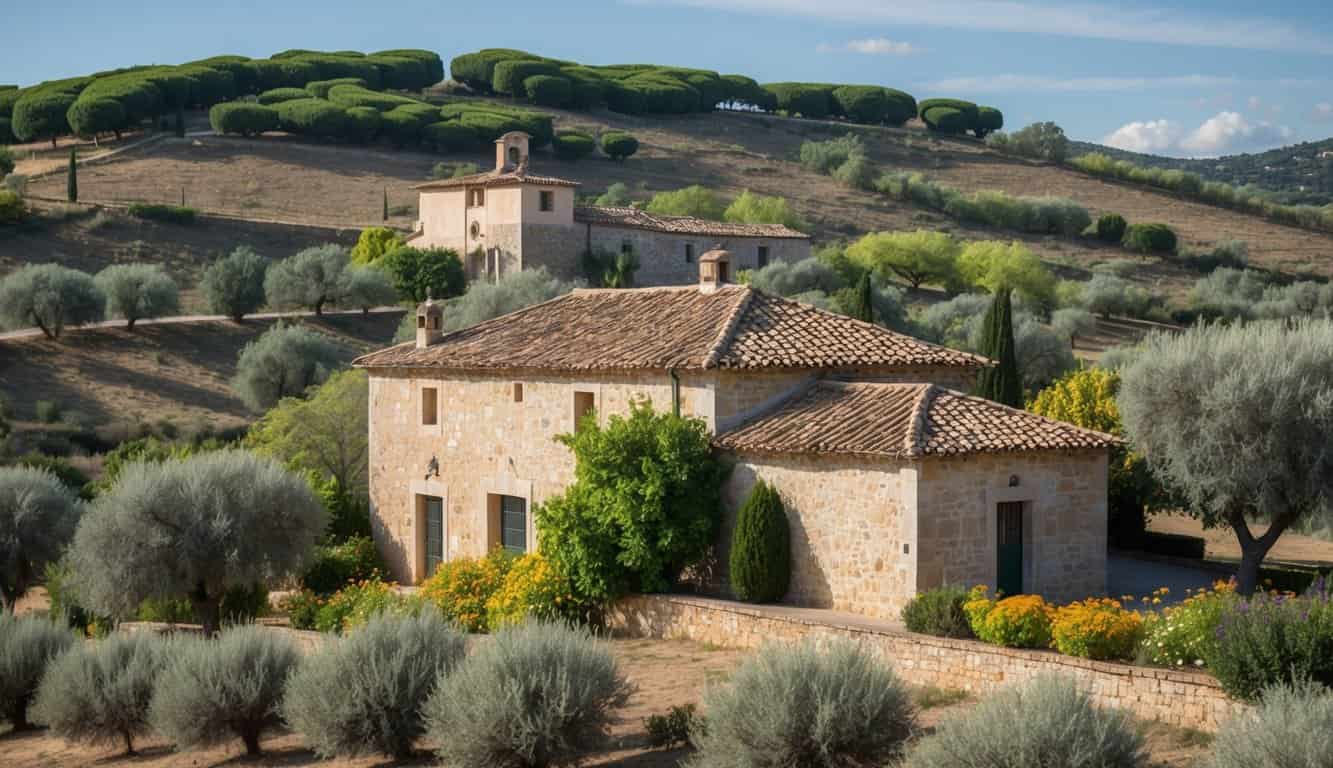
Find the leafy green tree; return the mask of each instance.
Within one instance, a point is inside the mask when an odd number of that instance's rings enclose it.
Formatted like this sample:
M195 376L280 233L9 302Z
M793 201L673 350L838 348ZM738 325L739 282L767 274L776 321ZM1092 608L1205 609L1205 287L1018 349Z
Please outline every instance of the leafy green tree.
M16 165L12 151L6 146L0 143L0 180L9 174L13 172ZM0 133L0 142L3 142L4 136Z
M724 201L713 191L700 185L692 185L675 191L656 193L647 205L646 210L651 213L663 215L688 216L710 220L722 220L727 207Z
M751 224L781 224L799 231L809 226L790 205L786 199L780 196L763 196L744 190L724 211L722 217L724 221Z
M269 262L248 246L243 245L237 247L228 255L216 261L206 269L199 285L212 312L224 315L238 322L261 307L265 298L264 282Z
M311 557L315 541L325 527L326 514L303 478L282 468L277 462L244 451L228 450L157 464L135 463L124 470L115 486L102 496L81 519L70 551L74 582L82 603L99 614L129 616L145 599L189 599L207 635L217 631L222 596L230 587L247 587L298 574Z
M356 244L351 250L351 260L353 264L362 265L372 264L376 262L390 251L403 244L399 234L394 230L388 227L367 227L361 231Z
M67 198L68 202L78 202L77 162L76 149L71 148L69 157L67 175Z
M107 314L123 317L127 322L127 329L133 330L137 320L171 315L179 312L179 294L177 284L159 264L124 264L109 266L98 273L94 281L105 295Z
M541 552L571 580L580 594L597 601L611 600L629 590L660 591L668 588L685 568L699 561L713 542L720 520L721 488L727 471L711 451L707 427L701 419L654 412L649 402L634 402L628 416L611 416L602 427L592 415L585 417L575 433L556 438L572 450L576 461L575 480L563 493L550 498L536 511Z
M791 559L789 526L782 500L776 489L760 479L738 512L729 557L729 579L732 589L742 601L761 603L780 600L786 593L790 583Z
M342 364L343 350L334 340L325 335L301 326L278 324L244 347L239 355L236 374L232 381L232 387L251 410L261 412L275 406L283 397L303 396L308 387L322 382Z
M1012 154L1060 163L1067 157L1070 143L1060 126L1052 122L1041 122L1031 124L1022 129L1011 134L996 133L986 137L988 145Z
M70 92L57 91L49 92L43 91L23 95L14 106L11 129L17 138L25 142L41 139L50 139L53 149L57 143L57 138L70 132L67 113L76 100L76 96Z
M333 243L304 249L291 257L270 265L264 279L264 292L267 303L274 308L309 307L318 317L326 304L340 302L346 290L346 273L349 262L348 251L343 247Z
M399 296L390 276L385 270L375 266L350 267L345 271L341 299L343 304L350 307L360 307L366 315L371 308L392 305L398 301Z
M957 281L957 262L962 249L954 238L945 233L922 230L911 232L879 232L867 234L846 249L847 257L863 269L876 271L886 276L892 275L906 281L915 289L928 282L950 286Z
M368 418L368 376L362 369L336 372L310 393L308 398L284 397L251 427L245 438L245 446L260 455L271 456L293 471L315 474L334 483L337 491L351 501L363 503L367 500Z
M1020 409L1023 404L1022 382L1015 353L1011 297L1009 289L1005 288L998 291L993 299L983 327L983 344L982 353L997 363L993 366L983 369L978 378L978 394L999 403Z
M1023 298L1039 307L1050 307L1054 302L1056 279L1035 254L1018 241L1007 243L1000 241L974 241L966 244L958 258L959 277L967 284L995 293L1005 288L1015 291Z
M383 266L392 275L395 286L400 294L418 303L430 296L436 299L450 298L462 294L466 287L466 279L461 260L455 250L436 247L424 249L408 246L401 246L388 252L382 259Z
M58 561L72 537L82 510L82 504L74 493L59 481L56 475L46 470L23 466L0 467L0 609L12 615L17 601L40 576L48 564Z
M1182 497L1185 510L1208 528L1229 526L1237 536L1242 555L1237 573L1238 591L1247 595L1256 590L1260 564L1283 533L1303 519L1326 520L1333 509L1333 455L1326 449L1329 425L1333 423L1333 321L1296 319L1282 322L1195 326L1179 334L1154 333L1145 340L1142 352L1124 369L1118 402L1125 430L1135 448L1144 454L1154 474ZM1252 533L1251 522L1268 524L1263 534Z
M0 280L0 323L12 330L36 325L48 339L58 339L65 327L97 322L104 318L105 297L92 278L85 273L55 264L41 264L22 267Z

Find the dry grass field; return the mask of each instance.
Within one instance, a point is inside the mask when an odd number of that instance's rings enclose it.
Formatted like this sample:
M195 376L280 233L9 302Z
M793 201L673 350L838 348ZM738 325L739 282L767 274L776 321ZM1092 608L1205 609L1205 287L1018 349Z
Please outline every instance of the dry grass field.
M637 690L625 706L616 713L608 750L587 756L584 765L626 768L678 768L690 755L689 748L650 749L642 720L649 715L665 713L670 707L699 701L707 685L723 682L745 653L685 641L618 640L611 644L622 668ZM327 766L331 768L368 768L372 766L423 766L436 764L426 752L416 759L403 762L387 762L384 758L370 757L353 760L318 760L294 734L275 734L264 740L265 757L255 760L247 759L239 743L209 750L177 754L160 741L146 740L136 757L117 756L116 749L70 745L42 731L0 734L0 761L8 768L72 768L92 765L112 767L127 766L211 766L234 765L261 766ZM1206 736L1144 723L1151 754L1150 768L1186 768L1206 752ZM923 733L935 728L944 719L971 706L970 700L922 709L918 722ZM917 691L918 702L938 697L939 691Z
M138 326L133 333L121 328L101 328L70 331L72 335L56 342L36 337L0 341L0 395L19 420L32 419L37 400L58 402L66 412L78 412L88 425L156 423L166 419L183 428L207 424L219 429L247 423L253 418L229 386L241 348L273 325L275 320L249 320L242 324L220 321ZM336 337L347 348L347 358L389 343L400 320L400 313L377 313L364 317L358 314L305 318L301 322Z

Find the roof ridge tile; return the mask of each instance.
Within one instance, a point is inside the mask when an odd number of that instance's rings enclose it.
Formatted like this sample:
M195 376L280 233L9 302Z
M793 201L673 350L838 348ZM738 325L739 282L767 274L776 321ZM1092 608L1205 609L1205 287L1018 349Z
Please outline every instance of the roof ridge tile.
M705 369L717 367L717 362L723 351L730 343L741 320L749 309L755 291L747 286L742 293L741 298L733 310L722 330L713 344L704 360L703 365Z

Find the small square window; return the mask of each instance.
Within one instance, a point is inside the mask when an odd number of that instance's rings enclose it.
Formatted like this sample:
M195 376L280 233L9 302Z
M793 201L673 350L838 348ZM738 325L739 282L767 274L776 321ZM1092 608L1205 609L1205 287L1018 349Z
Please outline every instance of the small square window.
M437 388L431 387L422 388L421 407L422 407L421 420L422 425L436 425L438 422L438 392Z
M470 190L470 196L469 203L471 207L480 207L484 205L485 200L484 189L479 188Z
M512 395L514 403L519 403L523 402L524 394L524 390L523 383L519 382L514 382L512 389Z
M620 250L623 255L628 255L632 254L633 250L633 246L631 240L623 240L621 244Z
M543 190L539 192L539 206L541 211L548 212L554 210L554 191Z
M574 394L574 404L573 413L575 430L577 429L586 415L594 410L595 406L595 398L593 392L576 391Z
M762 268L768 265L769 261L769 248L766 246L758 246L757 251L757 267Z
M692 243L687 243L684 245L685 263L689 264L694 263L694 247Z

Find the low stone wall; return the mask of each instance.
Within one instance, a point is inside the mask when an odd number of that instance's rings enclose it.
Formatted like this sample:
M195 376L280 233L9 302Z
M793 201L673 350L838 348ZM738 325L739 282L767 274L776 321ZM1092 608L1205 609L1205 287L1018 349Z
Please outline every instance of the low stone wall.
M1085 660L1052 652L1004 648L969 640L954 640L910 633L891 624L831 611L774 606L752 606L724 600L672 595L647 595L625 598L614 607L609 618L615 633L631 637L692 640L727 647L756 648L766 641L789 642L809 638L818 641L844 637L872 647L891 662L899 676L911 684L937 686L983 694L1008 684L1024 682L1041 673L1052 672L1074 677L1099 706L1124 708L1140 718L1213 732L1228 719L1244 709L1244 705L1227 698L1217 681L1207 674Z

